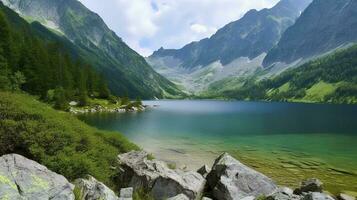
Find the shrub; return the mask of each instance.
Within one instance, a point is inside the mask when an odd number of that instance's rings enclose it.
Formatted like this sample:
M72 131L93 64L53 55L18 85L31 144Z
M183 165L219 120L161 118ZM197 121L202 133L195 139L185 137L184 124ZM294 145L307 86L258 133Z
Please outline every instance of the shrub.
M70 180L82 177L88 173L111 187L115 184L111 179L116 172L112 168L116 163L116 156L120 153L138 149L135 145L131 143L120 134L113 132L100 131L87 125L70 114L53 110L49 105L39 102L30 96L23 94L14 94L7 92L0 92L0 155L11 153L18 153L36 161L46 166L50 169L65 176Z

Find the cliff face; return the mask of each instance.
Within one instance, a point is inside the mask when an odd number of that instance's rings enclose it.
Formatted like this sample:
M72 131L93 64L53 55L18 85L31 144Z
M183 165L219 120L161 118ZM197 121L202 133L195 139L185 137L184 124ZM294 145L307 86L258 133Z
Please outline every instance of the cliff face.
M315 0L305 11L293 26L292 26L285 32L277 46L273 50L269 52L264 61L264 66L267 67L277 62L281 62L289 64L299 59L307 59L325 53L342 45L357 41L357 1L351 0L341 0L337 1L333 0Z
M112 31L107 26L99 16L89 10L78 1L76 0L1 0L4 4L17 12L29 21L38 21L50 29L59 34L63 35L76 44L79 49L81 56L105 75L109 82L110 87L116 94L127 94L133 97L140 96L144 98L162 97L166 94L176 95L179 92L176 86L158 74L146 63L145 59L129 47Z

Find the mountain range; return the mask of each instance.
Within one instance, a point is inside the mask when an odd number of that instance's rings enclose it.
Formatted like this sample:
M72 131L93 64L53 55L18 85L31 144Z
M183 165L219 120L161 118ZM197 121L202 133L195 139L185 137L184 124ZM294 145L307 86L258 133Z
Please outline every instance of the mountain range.
M273 8L260 10L250 10L240 19L229 24L220 29L212 36L197 42L193 42L180 49L165 49L161 48L147 58L148 62L160 73L172 81L184 86L188 92L198 95L205 95L213 90L220 91L239 89L243 84L254 79L258 81L276 76L288 69L297 67L312 60L319 58L349 46L357 41L357 2L353 0L320 0L308 1L281 0Z
M282 35L289 26L293 25L303 10L307 7L311 0L304 0L300 1L290 0L282 0L273 7L269 9L265 9L258 11L254 9L249 11L239 20L232 22L220 29L212 36L197 42L193 42L185 46L181 49L160 49L152 54L147 60L157 71L168 77L172 81L183 84L190 92L196 92L203 89L211 83L228 77L235 76L249 75L254 73L261 65L263 59L270 49L279 42ZM181 78L177 79L181 73L185 75Z
M107 26L99 16L88 9L76 0L1 0L4 4L12 9L29 21L37 21L52 31L69 39L75 46L75 51L80 57L88 62L98 71L105 76L113 93L118 95L143 98L148 99L156 97L160 98L174 96L180 93L175 85L154 71L147 63L144 58L129 47L112 31Z
M278 44L268 54L264 60L264 66L268 67L277 62L289 64L298 60L308 60L312 58L326 53L337 48L357 41L357 1L353 0L315 0L305 11L293 26L292 26L286 30Z

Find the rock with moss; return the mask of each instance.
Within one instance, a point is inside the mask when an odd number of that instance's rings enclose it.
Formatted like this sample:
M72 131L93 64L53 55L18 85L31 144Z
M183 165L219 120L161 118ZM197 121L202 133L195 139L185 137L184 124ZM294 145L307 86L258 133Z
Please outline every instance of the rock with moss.
M272 180L266 176L244 165L235 159L231 156L226 153L216 159L211 171L207 176L207 180L208 184L213 196L217 199L224 200L238 200L242 199L246 197L252 196L256 197L269 195L275 192L278 188Z
M133 151L128 153L119 155L118 158L119 164L121 171L119 177L119 183L125 183L127 187L133 187L134 190L143 189L154 197L154 199L164 199L174 197L180 194L184 194L190 199L197 199L201 197L206 182L203 176L196 172L189 171L185 171L178 169L170 169L166 163L153 159L147 159L150 158L148 153L141 151Z
M105 185L102 183L98 181L93 177L92 176L88 176L84 179L78 179L74 181L76 189L79 193L80 194L76 194L76 200L119 200L119 199L114 192Z
M68 182L66 178L51 171L34 161L28 159L20 155L14 154L11 154L0 157L0 199L4 199L15 200L19 199L54 200L74 200L73 190L74 186Z

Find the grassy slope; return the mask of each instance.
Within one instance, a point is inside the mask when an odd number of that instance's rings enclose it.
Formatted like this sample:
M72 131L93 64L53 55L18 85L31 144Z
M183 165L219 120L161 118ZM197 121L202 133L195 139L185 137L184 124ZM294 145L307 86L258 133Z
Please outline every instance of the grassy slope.
M283 101L317 103L340 103L357 104L357 44L347 49L341 50L311 62L305 64L298 68L292 69L270 79L261 81L255 81L257 77L252 77L245 80L238 78L234 79L224 80L211 84L207 91L203 93L205 97L214 98L231 98L241 100L258 100Z
M71 180L90 174L114 188L112 179L116 172L110 168L115 165L116 157L119 153L126 152L133 149L138 149L138 147L131 143L120 134L113 132L100 131L87 125L76 118L67 113L56 111L46 104L38 102L31 96L24 94L15 94L4 92L0 92L0 155L11 153L18 153L35 160L52 170L63 175Z

